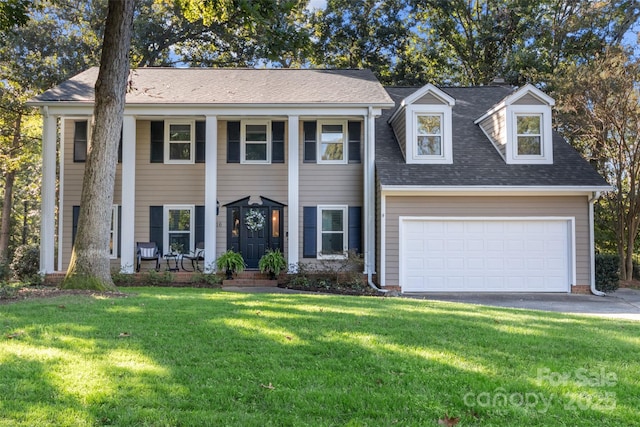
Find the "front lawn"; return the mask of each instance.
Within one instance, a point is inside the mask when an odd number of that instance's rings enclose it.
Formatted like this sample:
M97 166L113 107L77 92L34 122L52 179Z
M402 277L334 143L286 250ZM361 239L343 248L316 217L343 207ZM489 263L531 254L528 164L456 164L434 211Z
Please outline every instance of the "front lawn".
M126 288L128 298L69 296L0 305L0 426L66 425L173 426L391 425L528 426L607 426L640 425L640 322L393 298L351 297L347 296L231 293L208 289L166 288Z

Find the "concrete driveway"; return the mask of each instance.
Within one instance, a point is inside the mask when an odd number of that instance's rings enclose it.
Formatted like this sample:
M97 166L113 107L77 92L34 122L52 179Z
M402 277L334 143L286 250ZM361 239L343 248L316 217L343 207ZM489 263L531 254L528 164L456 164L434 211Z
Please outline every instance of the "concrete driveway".
M628 319L640 321L640 290L626 288L622 288L604 297L587 295L548 293L406 293L401 296L419 299L445 301L514 308L541 310L557 312L585 314L614 318Z

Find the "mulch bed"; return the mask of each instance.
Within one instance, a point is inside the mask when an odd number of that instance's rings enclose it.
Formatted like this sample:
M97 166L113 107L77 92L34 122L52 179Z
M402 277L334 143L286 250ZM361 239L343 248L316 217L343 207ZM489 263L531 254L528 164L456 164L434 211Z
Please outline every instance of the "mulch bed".
M18 289L15 294L6 298L0 298L0 304L6 304L29 299L36 299L49 298L70 295L93 296L91 297L99 296L109 298L125 298L129 296L128 294L120 292L106 291L83 290L71 289L60 289L56 287L46 286L31 286Z

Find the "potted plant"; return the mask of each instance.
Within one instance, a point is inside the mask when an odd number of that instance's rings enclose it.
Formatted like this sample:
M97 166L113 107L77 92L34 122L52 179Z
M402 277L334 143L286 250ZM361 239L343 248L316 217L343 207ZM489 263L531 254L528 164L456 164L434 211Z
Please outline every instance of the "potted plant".
M279 249L274 250L268 249L259 261L259 268L262 273L268 272L271 279L275 279L287 266L286 260L282 254Z
M226 278L230 281L233 277L233 273L238 272L242 272L245 267L245 263L243 258L241 254L234 251L231 249L219 256L216 262L218 270L226 272Z

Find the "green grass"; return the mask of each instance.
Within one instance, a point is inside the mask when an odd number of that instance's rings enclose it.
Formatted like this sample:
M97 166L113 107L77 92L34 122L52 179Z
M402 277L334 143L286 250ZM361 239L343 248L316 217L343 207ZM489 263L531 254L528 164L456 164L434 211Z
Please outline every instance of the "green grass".
M208 289L160 288L126 288L129 298L104 299L74 296L28 301L0 306L0 426L33 425L257 426L342 425L358 426L435 425L446 416L460 418L459 426L479 425L486 426L605 426L640 425L640 323L580 316L393 298L348 297L319 295L240 294Z

